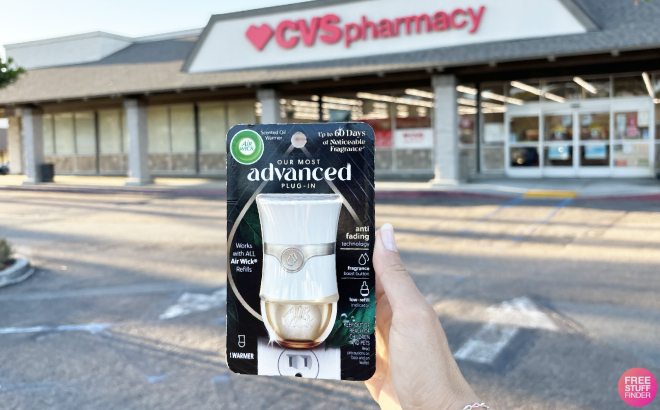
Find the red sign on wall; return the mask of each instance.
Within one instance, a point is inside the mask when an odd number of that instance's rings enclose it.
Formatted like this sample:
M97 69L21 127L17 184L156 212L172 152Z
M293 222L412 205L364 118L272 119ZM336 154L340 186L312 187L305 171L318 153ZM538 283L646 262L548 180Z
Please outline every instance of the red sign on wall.
M327 14L321 17L314 17L310 20L300 19L295 21L291 20L283 20L273 29L269 24L263 24L259 26L251 25L245 35L258 51L262 51L274 35L277 45L284 49L291 49L297 46L300 42L309 47L314 46L318 38L322 42L328 44L335 44L343 40L345 47L349 48L353 42L397 37L404 35L440 32L451 30L467 30L471 35L478 31L486 6L481 6L475 9L471 7L463 8L457 8L449 12L439 11L431 15L427 14L415 15L390 19L371 20L366 16L362 16L358 22L347 23L342 26L341 18L335 14Z
M391 148L393 145L392 130L375 130L375 148L378 149L387 148Z

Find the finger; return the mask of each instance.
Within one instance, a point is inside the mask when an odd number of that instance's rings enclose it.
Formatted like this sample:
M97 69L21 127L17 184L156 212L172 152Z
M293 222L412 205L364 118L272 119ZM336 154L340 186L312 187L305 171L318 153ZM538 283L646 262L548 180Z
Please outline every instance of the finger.
M373 264L376 272L377 284L380 284L380 291L386 294L393 311L400 307L415 305L421 301L425 301L412 279L405 269L396 247L392 225L388 223L383 225L376 233L376 238L374 250ZM377 296L379 290L377 285Z

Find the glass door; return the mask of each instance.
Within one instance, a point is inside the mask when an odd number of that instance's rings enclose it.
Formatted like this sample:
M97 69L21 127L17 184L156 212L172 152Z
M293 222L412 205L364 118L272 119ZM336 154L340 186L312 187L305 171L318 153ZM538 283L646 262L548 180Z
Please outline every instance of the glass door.
M508 116L507 129L509 137L506 155L507 159L507 175L515 177L541 177L541 165L539 153L539 115Z
M574 138L575 134L574 125L574 114L571 110L567 112L546 114L543 115L543 175L551 177L566 177L575 176L576 171L574 159L575 147Z
M579 132L577 139L576 161L577 163L579 176L587 177L610 176L611 151L610 110L602 112L594 111L586 111L578 112L577 117Z

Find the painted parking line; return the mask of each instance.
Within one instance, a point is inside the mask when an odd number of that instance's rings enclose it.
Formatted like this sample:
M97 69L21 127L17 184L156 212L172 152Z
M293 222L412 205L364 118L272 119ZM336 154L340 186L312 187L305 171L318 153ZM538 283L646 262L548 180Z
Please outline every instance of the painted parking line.
M104 287L55 291L51 292L40 292L20 293L0 295L0 302L15 301L27 301L52 300L74 298L85 298L132 295L154 294L180 291L184 290L198 292L211 289L206 287L198 286L192 287L184 285L179 282L157 282L155 283L141 284L121 286L108 286Z
M539 221L537 225L534 226L529 229L528 235L530 235L536 231L540 227L544 225L550 221L561 209L569 205L573 200L573 198L567 198L561 202L550 211L546 217Z
M65 325L55 327L47 326L21 327L16 327L0 328L0 334L11 334L34 333L56 332L79 331L88 332L94 334L102 332L111 327L113 324L103 323L93 323L89 324Z
M491 323L485 325L454 354L455 359L471 361L476 363L491 364L515 336L518 332L518 328L510 326L502 326Z
M517 197L507 202L500 206L495 210L478 219L476 222L480 223L482 222L486 222L488 219L497 214L503 210L509 207L514 206L519 204L523 201L523 197Z
M0 393L5 392L30 392L51 391L56 388L67 387L73 387L81 383L67 382L38 382L36 383L0 383Z
M226 298L226 286L208 295L209 294L193 293L185 293L181 295L175 304L167 308L159 317L159 319L171 319L177 317L191 314L191 313L207 311L224 305Z
M527 297L520 297L485 309L484 315L488 322L474 335L459 348L454 355L457 360L461 360L484 364L492 364L518 333L521 328L532 329L540 329L557 332L558 328L552 320L544 313Z

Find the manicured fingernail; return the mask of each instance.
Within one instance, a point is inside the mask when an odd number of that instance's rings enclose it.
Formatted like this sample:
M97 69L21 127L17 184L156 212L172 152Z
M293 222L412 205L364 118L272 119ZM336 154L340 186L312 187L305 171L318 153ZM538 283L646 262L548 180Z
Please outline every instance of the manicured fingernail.
M390 223L385 223L387 224L382 225L380 230L381 232L381 239L384 247L389 250L397 252L395 241L393 227Z

